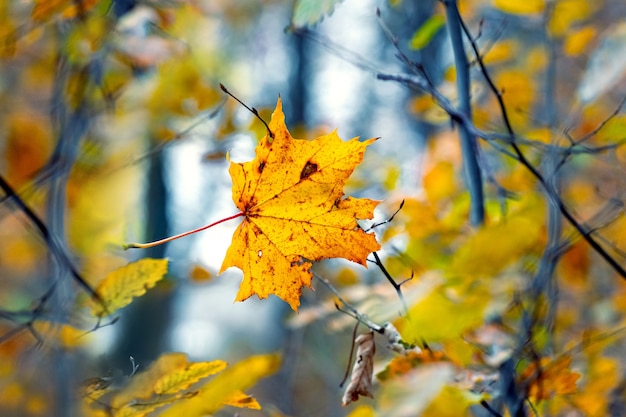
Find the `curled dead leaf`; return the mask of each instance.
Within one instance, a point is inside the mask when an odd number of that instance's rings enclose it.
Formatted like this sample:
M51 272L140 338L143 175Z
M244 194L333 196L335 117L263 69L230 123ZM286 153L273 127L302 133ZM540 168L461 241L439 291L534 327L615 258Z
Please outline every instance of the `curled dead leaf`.
M373 361L375 352L374 333L371 332L366 334L362 334L357 337L355 341L357 348L356 360L351 373L350 380L342 398L342 405L345 406L358 399L360 395L373 398L372 386L373 368Z

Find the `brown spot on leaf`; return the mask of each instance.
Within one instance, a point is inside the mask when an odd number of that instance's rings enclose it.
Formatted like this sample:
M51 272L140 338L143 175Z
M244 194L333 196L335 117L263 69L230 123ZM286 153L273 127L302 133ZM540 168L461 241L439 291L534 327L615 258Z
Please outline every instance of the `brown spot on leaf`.
M302 171L300 175L300 180L307 178L318 170L318 165L309 161L308 160Z
M265 165L265 161L261 161L258 168L258 172L261 173L263 172Z

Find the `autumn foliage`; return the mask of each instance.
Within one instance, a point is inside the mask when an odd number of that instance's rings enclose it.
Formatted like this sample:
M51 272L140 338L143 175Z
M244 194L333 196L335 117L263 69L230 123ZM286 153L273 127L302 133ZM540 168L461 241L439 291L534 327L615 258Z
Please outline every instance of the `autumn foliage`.
M269 124L269 132L257 146L255 160L244 163L231 162L230 173L233 180L233 200L244 216L243 222L237 229L222 265L221 272L231 266L239 267L245 275L236 299L242 301L255 294L264 299L272 293L289 303L293 310L297 311L302 287L311 287L311 261L340 257L365 265L367 256L380 248L373 233L367 233L357 224L357 219L371 219L378 202L366 199L344 198L343 187L354 168L361 162L366 148L374 139L363 142L354 139L344 143L338 136L336 131L309 141L292 138L285 124L280 98Z
M250 416L589 416L626 415L625 349L626 267L625 168L626 32L620 0L447 0L439 2L332 0L211 1L33 0L0 4L0 357L0 415L118 417L233 415ZM340 139L345 131L373 139Z

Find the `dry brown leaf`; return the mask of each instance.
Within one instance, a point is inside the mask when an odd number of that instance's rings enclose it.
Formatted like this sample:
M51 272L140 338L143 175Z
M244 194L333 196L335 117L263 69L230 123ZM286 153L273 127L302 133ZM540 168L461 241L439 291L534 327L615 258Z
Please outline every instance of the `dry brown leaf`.
M345 406L358 399L360 395L373 398L372 385L373 369L374 365L373 363L375 351L374 334L375 333L371 332L366 334L362 334L357 337L355 341L357 348L356 360L352 370L349 383L342 398L342 405Z

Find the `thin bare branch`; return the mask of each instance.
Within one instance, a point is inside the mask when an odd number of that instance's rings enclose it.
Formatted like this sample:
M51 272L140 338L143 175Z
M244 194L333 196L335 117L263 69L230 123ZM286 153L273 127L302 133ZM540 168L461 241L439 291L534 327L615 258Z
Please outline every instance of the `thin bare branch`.
M268 124L260 115L257 109L253 107L247 105L241 100L228 90L224 85L219 83L221 90L237 101L240 104L254 115L263 123L266 128L269 137L273 139L274 138L274 134L270 129Z
M459 17L460 23L468 38L482 73L490 89L496 98L498 103L505 126L511 138L510 144L519 162L537 179L544 189L547 195L556 205L561 213L566 219L581 235L587 242L623 279L626 279L626 271L596 240L578 221L572 214L558 194L553 191L550 185L539 171L532 164L526 157L514 139L515 133L510 122L506 106L504 102L502 93L495 85L481 57L476 44L472 39L466 26L462 19Z
M401 286L405 283L413 278L413 272L410 278L406 279L399 283L397 283L384 266L377 252L373 252L374 261L370 261L377 265L383 274L394 288L398 296L402 303L405 315L408 315L408 307L405 299L402 293Z
M384 334L384 327L374 323L368 319L349 303L345 301L339 292L327 279L322 277L315 273L313 273L313 276L331 291L337 298L347 310L343 310L340 306L336 305L337 309L351 316L369 328L381 334Z
M62 265L70 272L74 280L92 297L106 308L102 299L80 274L74 266L64 248L58 241L54 235L50 233L49 229L34 211L17 195L13 189L4 178L0 175L0 187L3 191L6 197L14 203L27 217L35 226L40 233L51 252L59 262Z
M371 226L367 229L364 231L368 232L382 225L390 223L395 217L402 209L406 200L403 199L400 204L397 210L387 219L381 222L375 224Z

